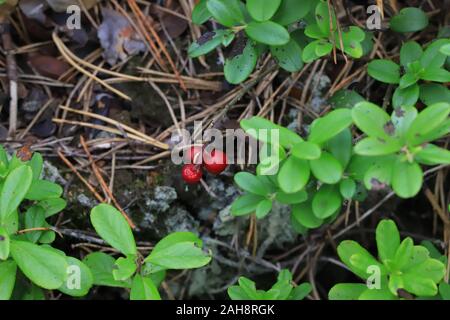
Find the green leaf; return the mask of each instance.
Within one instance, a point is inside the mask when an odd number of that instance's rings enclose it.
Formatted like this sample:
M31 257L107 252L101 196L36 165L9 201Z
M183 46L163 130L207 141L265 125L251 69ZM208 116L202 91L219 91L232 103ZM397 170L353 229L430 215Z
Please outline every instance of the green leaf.
M424 278L418 277L414 274L403 274L402 277L404 284L404 289L409 292L418 296L425 297L430 297L434 296L438 293L438 289L436 283L432 279L428 278Z
M232 32L228 30L216 30L207 32L194 42L190 46L188 52L189 56L195 58L206 54L212 51L221 44L225 37Z
M292 214L295 219L302 225L308 228L312 229L317 228L323 224L323 219L319 218L316 217L313 212L312 207L311 201L307 201L309 202L293 205L292 208Z
M450 90L448 89L444 86L440 84L432 83L427 83L425 84L421 84L420 87L420 99L424 104L429 106L430 105L440 102L445 102L450 101Z
M307 200L308 196L307 192L305 190L301 190L301 191L294 193L290 193L290 194L282 192L283 191L278 191L275 198L277 201L283 204L292 204L301 203Z
M29 166L21 165L13 170L11 173L9 173L3 185L0 195L0 223L4 222L6 218L16 210L24 198L30 187L32 180L32 171Z
M246 80L253 71L256 65L257 59L257 55L254 44L248 39L243 38L236 41L245 41L245 44L239 45L241 44L236 43L236 48L232 51L232 55L226 59L224 67L224 74L227 81L232 84L238 84Z
M6 229L2 227L0 227L0 260L7 260L9 256L10 250L10 238L8 233Z
M342 283L340 284L334 285L329 292L328 295L329 300L358 300L359 296L366 290L367 290L367 286L363 284L355 283Z
M423 177L423 173L421 167L415 162L411 163L398 159L394 165L392 173L392 185L393 189L398 196L402 198L410 198L415 196L420 190L422 185Z
M443 66L446 60L446 56L440 52L440 48L444 45L450 43L449 39L439 39L432 42L425 50L420 60L420 64L424 69L431 68L438 68Z
M371 61L368 65L368 72L371 77L377 80L385 83L394 84L398 84L400 81L400 66L393 62L389 60L381 59Z
M112 271L114 279L118 281L124 281L128 279L136 272L137 268L136 260L136 256L131 255L125 258L121 257L116 260L115 263L113 271Z
M342 204L342 200L337 186L331 185L327 185L323 184L313 198L312 203L312 209L316 217L323 219L327 218L333 215L337 211L339 210Z
M352 199L356 192L356 184L354 180L350 178L340 181L339 188L341 194L344 199Z
M42 172L43 166L43 158L41 154L39 153L34 153L31 159L28 164L32 170L33 174L33 180L38 180L40 177Z
M0 300L8 300L10 299L15 285L17 265L13 260L9 260L5 261L0 261Z
M382 275L385 271L384 267L366 250L361 245L354 241L350 240L346 240L341 242L338 246L337 251L339 256L341 260L345 265L351 269L351 271L361 278L366 279L371 275L367 271L367 265L379 266L382 273ZM352 256L356 263L357 264L352 263ZM359 263L359 262L365 261L364 265Z
M234 175L234 179L235 183L242 189L248 192L261 196L265 196L269 194L270 190L266 184L262 182L261 178L252 174L248 172L240 172Z
M354 26L350 26L347 30L341 33L343 48L344 46L344 52L354 58L359 58L363 56L364 50L361 42L365 39L365 32L361 28ZM341 41L337 41L336 47L341 50ZM339 32L335 32L336 36L336 39L339 39Z
M177 232L169 235L159 241L145 261L169 269L185 269L198 268L208 264L211 259L210 255L201 250L202 242L195 234L188 232Z
M325 147L341 164L343 168L346 168L352 156L353 150L353 141L352 134L350 128L346 128L337 135L332 138L326 142Z
M444 282L441 282L439 285L439 293L443 300L450 300L450 285Z
M32 206L26 211L25 216L25 229L42 228L46 226L45 218L45 213L41 206ZM42 235L43 231L32 231L27 233L26 234L26 238L31 242L36 243Z
M221 24L227 27L232 27L241 24L245 23L244 15L241 9L240 1L236 0L207 0L207 9L216 20Z
M382 220L378 225L376 229L376 240L379 258L384 264L386 260L387 261L393 261L395 257L397 250L400 245L400 235L396 225L394 221L390 220Z
M329 7L327 3L322 1L317 4L315 12L315 16L316 22L321 30L327 37L335 32L337 28L336 17L333 6Z
M316 53L316 49L319 45L321 42L321 40L316 40L311 42L304 47L302 55L302 59L304 62L305 63L309 63L319 58L319 57Z
M321 151L320 147L316 144L311 142L304 141L297 144L292 148L291 152L293 156L300 159L311 160L318 159L321 155Z
M258 219L262 219L263 218L271 211L272 207L272 201L268 199L266 199L261 201L260 201L256 208L256 216Z
M408 264L411 259L413 255L414 249L414 245L413 240L409 237L407 237L401 242L399 247L398 247L394 258L393 265L395 266L396 270L400 270Z
M257 22L253 21L248 24L245 31L249 38L261 43L273 46L279 46L287 44L289 42L290 38L288 31L282 26L272 21Z
M293 288L290 295L289 300L302 300L307 296L309 295L312 290L312 286L308 283L303 283Z
M20 269L32 282L41 287L47 289L57 289L62 286L67 277L66 271L68 266L65 257L54 251L47 248L23 241L11 241L11 255Z
M94 279L91 270L83 263L79 260L75 258L71 257L67 257L68 268L67 275L68 273L68 278L58 290L68 295L75 297L82 297L88 294L90 289L93 285Z
M326 116L317 119L312 123L308 141L320 144L332 138L337 135L351 125L352 121L352 114L351 110L345 109L340 109L329 112Z
M308 181L310 176L310 167L308 161L299 159L295 157L291 156L283 163L278 175L277 179L279 186L283 192L288 193L295 193L299 191L304 188Z
M342 89L338 91L328 100L334 109L342 108L346 108L350 109L354 107L356 104L366 100L360 94L353 90L346 89Z
M329 153L323 151L319 159L313 160L310 161L311 170L314 176L320 181L324 183L330 184L334 184L340 181L342 177L343 173L343 168L340 162Z
M25 197L25 199L38 201L47 199L58 198L62 195L63 191L62 187L55 183L45 180L34 180L31 185Z
M356 144L354 149L355 153L360 155L367 156L376 156L387 155L392 154L400 150L402 146L399 141L391 139L387 141L379 138L368 137L361 140Z
M91 222L97 232L107 243L121 252L125 255L136 255L137 253L136 244L131 229L126 220L118 210L111 206L106 204L101 204L92 209L91 214Z
M93 277L93 283L99 286L122 287L130 287L126 282L120 281L116 281L113 277L113 272L115 264L115 259L107 254L102 252L95 252L89 254L83 259L83 263L88 266L92 273Z
M442 68L426 68L424 72L421 75L421 79L428 81L442 82L443 83L450 82L450 72Z
M403 106L414 106L418 100L419 98L419 93L420 91L419 86L416 82L416 84L410 86L406 88L403 88L397 87L393 95L392 101L394 108L397 108Z
M422 30L428 26L428 18L424 11L418 8L413 7L409 7L401 10L398 14L391 18L390 23L390 28L394 31L404 33L414 32Z
M318 40L315 47L315 54L319 57L325 56L329 54L330 54L333 49L333 46L329 41L325 40Z
M399 88L404 89L415 84L416 84L419 79L419 75L411 72L407 72L407 73L403 75L400 79L399 86Z
M204 23L209 20L212 16L207 7L207 1L209 0L200 0L192 12L192 20L194 24L200 25Z
M406 134L410 127L412 122L414 121L418 113L415 107L402 106L395 109L391 116L391 120L395 130L394 136L399 139L401 144L406 144Z
M365 187L369 190L378 190L384 188L391 183L392 177L392 172L396 158L395 154L390 156L385 156L377 158L373 157L370 158L375 158L372 164L366 171L363 177Z
M304 141L299 135L292 131L286 128L276 124L266 119L256 116L249 119L245 119L240 122L241 127L244 129L247 134L260 141L275 145L277 146L278 144L285 148L290 148L294 145L298 143ZM275 141L278 136L279 141Z
M385 126L390 120L389 115L382 109L376 105L369 102L360 102L353 108L352 113L353 120L357 127L366 134L371 137L376 137L386 139L390 138L389 134L385 131Z
M409 64L415 61L419 61L423 53L422 47L415 41L408 41L402 45L400 52L400 61L401 65L407 68Z
M303 65L302 54L302 50L294 39L290 39L288 43L282 46L271 46L271 52L272 56L276 59L277 63L284 69L289 72L296 72L302 69Z
M265 21L270 19L275 14L279 7L282 1L280 0L247 0L246 6L248 11L252 18L258 21Z
M415 156L415 160L422 164L429 165L450 164L450 151L446 149L438 147L432 144L426 144Z
M436 103L424 109L416 118L412 123L407 133L407 140L410 145L417 145L427 141L422 139L429 133L438 127L447 119L450 112L450 103Z
M158 290L152 280L149 278L141 277L138 273L134 278L132 284L130 295L130 300L161 300L160 294L159 294Z
M272 20L282 25L288 25L299 20L303 18L308 14L311 9L313 4L314 4L314 0L304 0L300 1L296 0L283 0L278 10L273 17Z
M45 214L46 218L50 217L64 210L67 205L67 203L64 199L60 198L55 198L57 199L46 199L39 202L38 205L44 209Z
M260 201L261 201L265 198L264 197L252 194L246 194L239 197L235 200L234 201L231 207L231 211L233 215L238 216L240 216L248 214L255 212L258 205Z

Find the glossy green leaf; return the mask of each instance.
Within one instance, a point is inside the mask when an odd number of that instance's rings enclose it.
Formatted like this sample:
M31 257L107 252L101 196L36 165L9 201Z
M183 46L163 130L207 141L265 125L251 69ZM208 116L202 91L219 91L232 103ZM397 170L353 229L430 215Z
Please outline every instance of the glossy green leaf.
M369 102L360 102L353 108L352 113L353 120L357 127L362 131L371 137L377 137L385 139L389 139L390 135L386 131L385 125L390 121L389 115L382 109L376 105Z
M291 152L293 156L300 159L311 160L318 159L321 155L321 151L320 147L316 144L311 142L304 141L297 144L292 148Z
M428 68L424 70L424 71L421 75L421 79L428 81L432 81L445 83L450 82L450 72L442 68Z
M75 258L71 257L67 257L68 268L67 275L68 273L68 278L58 290L68 295L75 297L82 297L88 294L92 286L93 286L94 280L91 270L83 263L79 260Z
M270 190L267 185L268 184L263 183L260 177L254 175L248 172L240 172L236 174L235 173L234 179L235 183L242 189L251 193L262 196L267 196L270 191Z
M282 26L272 21L256 22L255 21L249 23L246 28L245 31L249 38L261 43L273 46L279 46L287 44L289 42L290 38L288 31Z
M138 274L134 278L132 283L130 295L130 300L161 300L161 298L157 288L151 279L143 277Z
M42 228L46 226L45 218L45 213L43 209L39 206L32 206L26 211L25 216L25 229ZM32 231L27 233L26 234L26 238L31 242L36 243L42 235L43 231Z
M311 171L316 178L320 181L324 183L330 184L334 184L340 181L342 177L343 173L343 168L340 162L329 153L327 152L322 152L320 159L312 160L308 163L310 163Z
M432 144L426 144L415 156L415 160L422 164L429 165L450 164L450 150L438 147Z
M252 194L246 194L239 197L235 200L234 201L231 207L231 211L233 215L238 216L240 216L248 214L255 212L256 209L260 201L261 201L265 198L264 197Z
M295 157L291 156L284 162L277 177L278 183L282 191L286 193L295 193L299 191L304 188L307 183L309 179L310 173L310 167L308 161L299 159Z
M388 219L380 221L376 229L376 240L379 258L383 262L387 260L392 261L394 260L397 250L400 245L400 235L396 225L394 221Z
M300 1L296 0L283 0L278 10L273 17L272 20L282 25L288 25L301 19L305 17L312 8L313 3L314 5L314 0L304 0Z
M329 112L326 116L317 119L312 123L311 128L310 134L308 140L315 143L321 143L326 141L332 138L351 125L352 121L352 114L351 110L345 109L340 109Z
M339 189L341 194L344 199L350 199L355 195L356 191L356 182L352 179L348 178L341 181L339 185Z
M0 227L0 260L7 260L9 256L10 250L10 238L8 233L6 229L2 227Z
M91 210L91 222L97 232L107 243L121 252L125 255L136 255L137 253L136 244L131 229L126 220L118 210L111 206L106 204L100 204Z
M428 45L420 59L420 64L424 69L431 68L438 68L444 65L446 59L446 55L442 54L440 50L443 45L450 43L450 39L438 39L434 41L429 45Z
M300 70L303 66L302 54L302 50L294 39L290 39L288 43L282 46L271 46L271 54L276 60L280 67L281 67L287 71L292 72L296 72Z
M252 18L258 21L265 21L270 19L275 14L279 7L282 1L280 0L247 0L246 6L248 11Z
M129 287L129 283L121 281L116 281L113 277L113 271L115 267L115 259L106 253L100 252L89 253L83 260L83 263L88 266L92 273L93 277L93 283L99 286L122 287Z
M410 145L416 145L425 142L422 138L435 129L445 121L448 117L450 113L450 103L436 103L436 104L429 106L419 113L419 114L416 118L412 123L407 133L407 140Z
M67 277L67 269L68 265L66 261L65 257L54 251L28 242L12 240L11 243L11 255L20 269L32 282L41 287L47 289L57 289L62 286Z
M369 262L371 265L380 266L382 273L384 269L381 265L368 251L355 241L350 240L346 240L341 242L338 246L337 251L340 258L344 264L351 269L353 273L354 273L363 279L367 279L370 275L367 271L367 267L359 264L353 264L351 260L353 256L357 256L361 259L364 256L364 261Z
M227 27L235 26L240 24L244 24L245 20L244 15L241 9L241 5L239 0L207 0L207 9L216 20L221 24Z
M385 83L394 84L398 84L400 81L400 66L393 62L389 60L381 59L371 61L368 65L368 72L371 77L377 80Z
M337 27L336 17L333 6L330 6L325 2L322 1L317 4L315 11L315 16L316 22L323 33L327 36L334 33L336 31Z
M277 191L275 199L277 199L275 200L283 204L292 204L301 203L307 200L308 199L308 195L306 191L302 190L295 193L285 193L281 191Z
M54 199L46 199L39 202L38 205L44 209L45 214L46 218L47 218L64 210L67 205L67 201L61 198L56 198Z
M402 66L407 67L411 63L415 61L419 61L423 53L422 47L415 41L408 41L402 45L400 52L400 62Z
M136 271L137 267L136 260L136 256L131 255L125 258L123 257L118 258L115 262L114 268L112 272L113 274L113 278L118 281L124 281L130 278Z
M312 204L312 209L314 214L317 218L324 219L332 216L335 212L339 210L342 204L342 199L340 195L338 187L333 185L322 185L318 191L317 191L313 197Z
M371 137L367 137L359 141L355 146L354 150L357 154L365 156L378 156L391 154L396 152L400 150L402 146L399 141L391 139L392 140L385 140L378 138Z
M440 84L432 83L425 84L420 84L420 93L419 97L422 102L426 105L431 105L440 102L445 102L450 101L450 90L444 86Z
M25 197L25 199L38 201L47 199L58 198L62 195L63 191L62 187L55 183L45 180L34 180L31 185Z
M224 67L224 74L227 81L232 84L238 84L242 82L248 78L253 71L256 65L257 59L257 54L253 43L247 39L237 40L246 42L242 44L243 48L239 48L239 43L237 46L236 51L233 51L231 56L226 59Z
M404 33L414 32L419 31L427 27L428 23L428 18L425 12L419 8L411 7L403 8L398 14L391 18L390 23L390 28L394 31Z
M193 57L198 57L206 54L212 51L217 47L221 45L225 37L230 34L230 30L216 30L207 32L190 45L188 52L189 56L195 58Z
M194 24L200 25L204 23L209 20L212 16L207 7L207 4L208 0L200 0L194 8L192 12L192 20Z
M272 208L272 201L268 199L267 199L260 201L256 208L256 212L255 213L257 218L260 219L264 218L271 210Z
M11 214L16 210L24 198L30 187L32 180L32 171L29 166L21 165L13 170L7 177L3 185L0 195L0 222L2 222Z
M393 95L392 101L394 108L397 108L403 106L414 106L417 102L418 101L420 92L419 86L417 83L415 84L403 89L399 87L396 88Z
M423 178L423 174L422 170L419 165L415 162L411 163L404 161L398 160L395 164L392 173L392 185L393 189L398 196L402 198L409 198L413 197L420 191L422 184Z
M0 261L0 300L10 300L15 284L17 267L16 263L12 260L8 260L6 261Z
M353 283L339 283L341 284L334 285L329 292L328 295L329 300L357 300L364 291L367 290L367 286L365 284Z
M325 149L329 151L341 164L343 168L346 168L352 156L353 150L353 142L352 133L350 128L346 128L338 134L326 142Z
M310 201L307 201L309 202L293 205L292 208L292 214L295 219L301 224L306 227L312 229L317 228L323 224L323 219L319 218L315 216L312 209L312 205Z

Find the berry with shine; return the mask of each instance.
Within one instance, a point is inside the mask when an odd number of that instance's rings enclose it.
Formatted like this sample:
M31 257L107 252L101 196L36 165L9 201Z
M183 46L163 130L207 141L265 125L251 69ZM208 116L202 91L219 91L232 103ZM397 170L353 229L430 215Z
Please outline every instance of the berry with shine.
M191 164L187 164L183 166L182 171L182 177L185 182L189 184L195 184L199 182L202 178L202 171L200 166L198 165Z
M214 150L209 154L205 152L203 156L203 161L205 169L210 173L215 174L219 174L225 170L227 166L227 157L225 153L219 150Z

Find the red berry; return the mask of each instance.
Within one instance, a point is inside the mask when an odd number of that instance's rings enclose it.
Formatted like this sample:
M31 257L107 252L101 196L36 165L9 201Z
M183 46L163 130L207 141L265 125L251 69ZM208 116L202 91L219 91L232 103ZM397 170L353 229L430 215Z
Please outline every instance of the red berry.
M203 148L200 146L192 146L186 150L185 155L185 163L196 164L201 164L202 160L202 156Z
M219 150L213 150L210 154L204 153L203 156L204 166L207 171L213 174L219 174L225 170L227 166L227 158L226 154Z
M183 166L182 171L182 177L185 182L189 184L195 184L199 182L201 180L202 176L202 171L200 166L192 164L187 164Z

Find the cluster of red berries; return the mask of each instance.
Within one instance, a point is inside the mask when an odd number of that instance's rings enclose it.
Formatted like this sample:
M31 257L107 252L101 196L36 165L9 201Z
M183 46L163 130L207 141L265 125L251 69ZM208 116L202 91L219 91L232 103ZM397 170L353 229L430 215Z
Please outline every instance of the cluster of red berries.
M227 158L225 153L219 150L214 150L208 153L202 149L204 148L197 146L193 146L187 150L185 159L189 159L189 164L185 164L182 169L182 177L185 182L189 184L195 184L199 182L202 178L203 173L202 168L205 168L209 173L214 174L219 174L225 170L227 166ZM200 156L202 161L199 160ZM197 163L201 162L201 164Z

